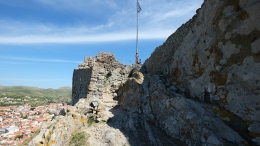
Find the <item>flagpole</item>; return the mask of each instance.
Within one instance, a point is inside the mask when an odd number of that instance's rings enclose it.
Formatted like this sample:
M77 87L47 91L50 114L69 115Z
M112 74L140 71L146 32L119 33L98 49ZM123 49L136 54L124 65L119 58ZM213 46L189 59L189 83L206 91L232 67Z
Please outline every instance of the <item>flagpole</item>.
M138 0L136 0L136 17L137 21L136 19L136 27L137 25L136 29L137 27L136 32L136 64L138 64Z

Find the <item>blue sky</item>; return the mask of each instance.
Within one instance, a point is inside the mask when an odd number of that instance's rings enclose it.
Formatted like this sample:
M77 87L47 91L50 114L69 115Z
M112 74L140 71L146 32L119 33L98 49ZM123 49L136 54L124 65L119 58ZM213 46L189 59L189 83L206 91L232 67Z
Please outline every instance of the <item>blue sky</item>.
M64 86L72 86L72 81L73 69L77 67L83 60L85 56L95 56L100 52L111 52L116 55L116 59L125 64L132 64L135 59L136 19L136 0L0 0L0 85L9 86L19 85L26 86L33 86L43 88L58 88ZM202 4L203 0L139 0L142 10L139 14L139 56L143 61L149 57L156 47L161 45L174 31L193 16L195 12Z

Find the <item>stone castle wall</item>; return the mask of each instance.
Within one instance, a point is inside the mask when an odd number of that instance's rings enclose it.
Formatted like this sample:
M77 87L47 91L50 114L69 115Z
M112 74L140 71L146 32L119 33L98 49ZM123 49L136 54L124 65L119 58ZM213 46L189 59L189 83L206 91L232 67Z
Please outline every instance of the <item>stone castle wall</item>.
M91 80L92 66L91 68L81 69L74 69L73 76L73 80L72 85L73 83L72 90L72 104L75 105L78 101L81 98L85 98L89 92L88 87L89 89L90 78Z
M85 57L84 61L83 63L79 65L77 69L74 69L73 77L72 100L72 105L74 105L78 102L80 98L86 98L90 100L98 100L98 99L102 100L102 97L103 93L113 94L111 95L116 96L117 96L116 90L118 89L119 85L124 83L127 79L130 73L134 67L137 67L135 65L131 66L125 66L115 59L115 55L111 53L101 52L95 57Z

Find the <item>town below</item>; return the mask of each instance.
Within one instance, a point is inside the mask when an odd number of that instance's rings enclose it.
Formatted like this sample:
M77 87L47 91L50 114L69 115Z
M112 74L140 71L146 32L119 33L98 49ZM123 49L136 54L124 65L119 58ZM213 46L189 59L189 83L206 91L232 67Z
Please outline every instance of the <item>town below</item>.
M0 106L0 145L15 145L19 144L23 145L23 142L28 143L35 134L39 133L38 129L42 123L52 120L56 115L59 115L61 110L67 107L67 104L59 103L51 103L49 104L44 106L40 106L32 107L31 105L25 104L27 105L13 106Z

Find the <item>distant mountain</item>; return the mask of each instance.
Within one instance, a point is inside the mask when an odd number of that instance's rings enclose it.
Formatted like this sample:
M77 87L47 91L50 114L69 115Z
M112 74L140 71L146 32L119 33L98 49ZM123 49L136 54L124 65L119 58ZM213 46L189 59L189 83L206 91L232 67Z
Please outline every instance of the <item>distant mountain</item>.
M58 88L59 89L71 90L73 88L69 86L66 86Z
M35 104L43 104L49 102L70 102L71 100L71 98L72 88L67 86L68 87L63 87L56 89L49 88L49 89L40 88L36 87L18 86L0 86L0 98L2 98L6 97L14 99L13 102L3 103L0 104L1 105L15 105L18 99L20 100L18 101L25 101L22 103Z

